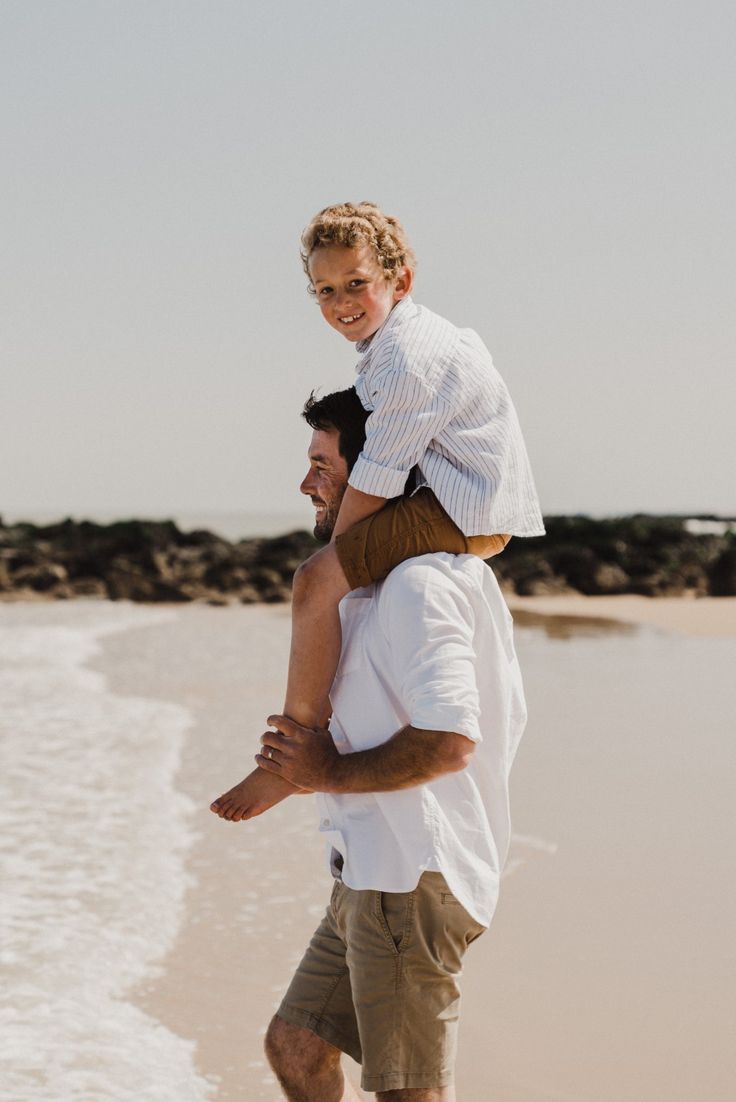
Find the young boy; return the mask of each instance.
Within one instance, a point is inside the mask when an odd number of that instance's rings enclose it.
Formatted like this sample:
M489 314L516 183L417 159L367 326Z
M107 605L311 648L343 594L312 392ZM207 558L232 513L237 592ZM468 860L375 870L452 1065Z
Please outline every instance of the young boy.
M538 536L545 530L519 423L507 390L480 338L471 330L461 330L411 300L415 259L401 224L370 203L329 206L313 219L302 236L302 259L312 292L327 323L355 345L363 357L357 365L356 393L369 413L364 450L353 468L331 542L301 566L294 577L292 641L284 714L307 729L324 725L329 715L328 695L339 660L341 639L338 603L349 591L383 579L394 566L410 557L436 551L476 554L485 559L502 551L511 536ZM211 805L216 814L235 821L260 813L294 790L276 775L258 769ZM418 488L409 496L401 496L412 468L416 467Z

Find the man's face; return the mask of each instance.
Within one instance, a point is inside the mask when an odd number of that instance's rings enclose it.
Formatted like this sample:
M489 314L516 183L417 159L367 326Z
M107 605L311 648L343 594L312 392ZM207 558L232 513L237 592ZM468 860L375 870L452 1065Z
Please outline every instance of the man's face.
M347 486L348 472L346 460L339 452L339 436L337 430L314 430L308 453L310 469L300 486L300 491L310 497L316 509L314 535L320 541L329 542L336 522L341 502Z

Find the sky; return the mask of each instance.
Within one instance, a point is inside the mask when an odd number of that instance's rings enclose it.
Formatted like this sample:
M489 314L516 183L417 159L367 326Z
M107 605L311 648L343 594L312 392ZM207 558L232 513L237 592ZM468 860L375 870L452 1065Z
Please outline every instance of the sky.
M353 383L355 348L326 325L308 294L298 254L300 231L317 210L335 201L371 199L403 220L418 257L415 300L482 335L513 394L545 512L607 515L643 511L736 515L736 272L736 66L736 9L731 2L536 0L309 3L292 0L0 0L1 284L0 514L163 515L188 511L289 512L296 508L309 434L298 413L312 388L327 392Z

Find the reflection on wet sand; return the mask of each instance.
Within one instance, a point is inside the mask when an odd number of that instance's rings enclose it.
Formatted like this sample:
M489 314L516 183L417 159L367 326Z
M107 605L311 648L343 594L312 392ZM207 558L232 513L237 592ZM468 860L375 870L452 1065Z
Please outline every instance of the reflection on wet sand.
M549 639L564 640L582 637L592 638L611 635L624 636L633 636L641 630L639 625L602 617L544 614L523 609L512 609L515 628L542 630Z

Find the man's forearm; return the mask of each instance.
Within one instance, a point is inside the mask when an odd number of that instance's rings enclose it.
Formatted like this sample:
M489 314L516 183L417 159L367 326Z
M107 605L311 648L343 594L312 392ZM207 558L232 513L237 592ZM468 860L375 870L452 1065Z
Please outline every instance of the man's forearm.
M451 732L422 730L407 726L386 742L372 749L341 755L335 760L323 787L324 791L347 793L383 792L413 787L430 781L446 773L462 770L468 764L475 744L464 736Z
M296 785L316 791L342 793L383 792L413 787L430 781L444 774L462 770L467 766L474 749L473 740L455 732L425 730L406 726L385 743L368 750L342 755L338 752L329 730L302 727L286 716L272 714L267 722L277 730L265 732L261 738L262 752L255 757L259 768L278 775Z

